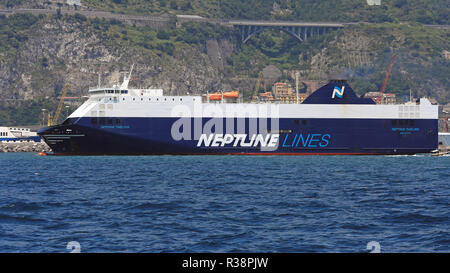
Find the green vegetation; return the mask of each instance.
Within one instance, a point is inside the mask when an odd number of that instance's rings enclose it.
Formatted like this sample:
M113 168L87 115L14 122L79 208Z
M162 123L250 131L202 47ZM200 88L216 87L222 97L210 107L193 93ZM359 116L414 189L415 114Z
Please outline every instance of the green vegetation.
M325 47L327 47L329 42L335 37L336 32L324 35L310 39L306 42L299 43L295 38L276 29L268 30L264 31L248 40L247 44L241 45L242 49L233 56L231 64L236 72L244 72L251 68L255 71L252 75L256 77L259 71L265 66L273 63L281 69L286 69L290 70L295 69L308 69L311 67L304 62L301 62L318 53ZM258 67L252 67L252 63L258 63Z
M1 126L28 125L33 125L42 123L43 114L42 113L42 109L49 109L53 111L57 108L57 102L50 100L42 99L36 100L24 101L12 102L11 104L0 106L0 122ZM67 116L65 112L61 114L61 120ZM45 115L45 123L47 120L47 112Z
M449 31L427 28L420 25L412 25L387 23L378 25L357 25L338 32L332 32L300 43L294 38L277 30L267 30L252 38L233 56L229 69L236 73L253 77L257 77L259 71L268 64L274 64L282 70L312 70L312 58L319 53L327 57L327 65L320 68L325 71L331 71L335 69L345 72L355 86L355 90L362 94L380 89L383 80L392 54L397 54L397 59L387 89L400 95L408 95L410 89L416 90L419 86L421 90L425 90L424 84L431 79L444 85L449 86L448 76L450 72L449 61L444 59L441 54L448 46ZM333 40L341 36L340 42L344 42L349 38L346 33L353 33L370 40L369 48L362 48L362 53L369 54L374 58L369 65L364 64L360 67L347 66L347 60L355 52L342 50ZM427 95L441 97L440 101L444 103L449 101L449 93L436 96L433 90L426 90ZM312 79L316 78L314 73L307 76Z
M36 24L39 19L44 17L35 16L28 14L15 14L17 15L12 15L7 18L3 15L0 15L0 59L10 56L14 56L18 49L21 43L27 42L29 33L27 31L32 25Z
M26 2L25 0L0 0L0 7L11 8L15 7L20 6Z
M155 51L160 54L166 54L170 56L174 55L175 50L184 48L188 46L204 46L207 39L233 38L237 33L233 28L223 27L217 25L196 23L187 23L177 29L173 26L158 30L153 29L146 26L133 26L124 24L117 20L107 20L95 18L96 19L89 19L85 22L79 19L79 23L84 24L103 39L104 43L115 45L124 43L128 46L144 50Z
M270 19L314 21L364 22L417 22L425 24L449 24L449 17L450 9L446 0L404 0L382 1L382 6L368 6L365 0L323 0L319 1L315 0L208 0L105 0L101 1L95 0L83 0L84 4L94 8L122 13L151 14L173 13L180 14L192 14L215 18Z
M96 9L129 14L191 14L214 18L269 19L313 21L365 22L417 22L425 24L450 24L449 17L450 9L447 0L403 0L381 1L381 6L368 6L366 0L320 0L238 0L83 0L83 5ZM45 0L38 0L33 4L23 0L0 0L0 7L6 7L10 8L34 5L39 8L38 3L50 3Z

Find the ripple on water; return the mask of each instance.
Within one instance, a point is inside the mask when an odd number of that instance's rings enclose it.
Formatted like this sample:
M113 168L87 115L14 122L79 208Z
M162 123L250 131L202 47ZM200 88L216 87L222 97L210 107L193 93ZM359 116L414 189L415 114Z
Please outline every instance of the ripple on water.
M379 240L383 251L391 252L450 251L448 205L450 201L450 180L448 175L449 157L345 157L312 156L304 157L189 156L95 157L38 157L33 154L0 154L2 165L0 196L0 249L9 252L66 252L67 242L75 240L80 242L83 251L200 252L363 252L368 241Z

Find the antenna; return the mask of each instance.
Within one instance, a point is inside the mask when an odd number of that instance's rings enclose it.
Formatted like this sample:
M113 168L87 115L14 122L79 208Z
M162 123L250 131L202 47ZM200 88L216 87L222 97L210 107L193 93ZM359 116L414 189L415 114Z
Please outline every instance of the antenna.
M298 88L299 75L298 70L295 74L296 78L296 101L297 105L299 103L299 99Z

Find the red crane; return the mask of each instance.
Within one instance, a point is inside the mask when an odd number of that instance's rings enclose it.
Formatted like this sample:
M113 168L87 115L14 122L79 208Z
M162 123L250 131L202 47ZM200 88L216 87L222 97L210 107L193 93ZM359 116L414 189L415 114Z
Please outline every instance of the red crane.
M395 53L394 55L392 55L389 67L385 78L382 86L380 90L380 95L377 99L377 104L381 103L382 99L383 99L383 95L386 89L389 78L391 74L394 63L396 57Z

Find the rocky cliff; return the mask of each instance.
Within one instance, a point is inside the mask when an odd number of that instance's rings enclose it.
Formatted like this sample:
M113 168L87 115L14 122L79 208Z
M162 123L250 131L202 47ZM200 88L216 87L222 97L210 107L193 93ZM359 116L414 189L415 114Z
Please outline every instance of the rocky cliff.
M217 90L220 86L223 76L220 71L223 67L223 61L233 52L233 45L230 41L211 39L204 45L186 45L181 48L175 47L171 55L159 50L147 49L132 45L126 36L115 37L116 33L110 30L106 33L85 22L66 18L45 17L23 32L27 39L19 45L16 54L12 56L3 56L0 62L0 89L4 98L29 100L41 97L56 97L60 92L65 83L69 83L72 94L77 96L87 94L88 86L96 86L98 82L98 74L101 73L101 85L111 85L120 81L120 72L129 70L133 62L135 66L132 85L144 87L161 87L170 94L200 93ZM119 29L124 27L123 34L127 31L123 25Z

